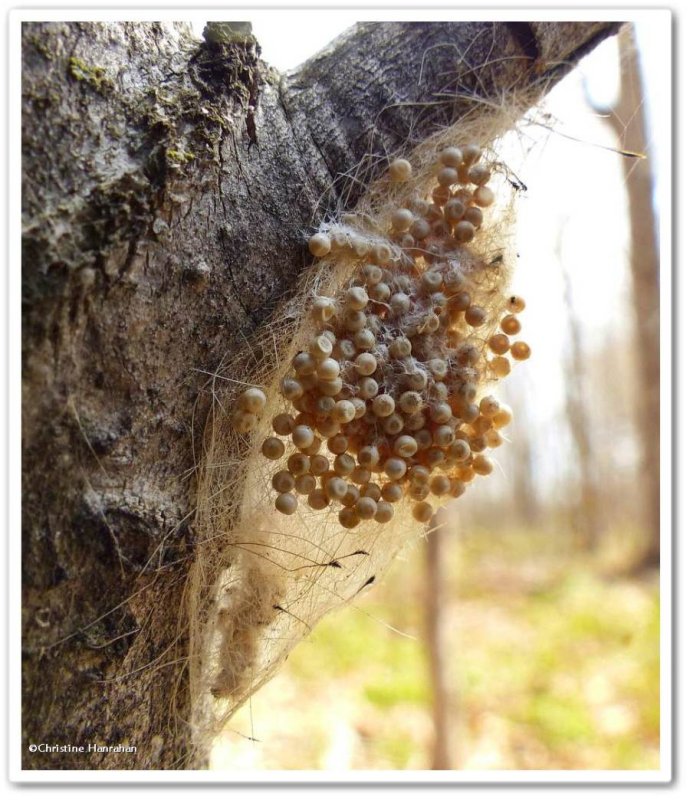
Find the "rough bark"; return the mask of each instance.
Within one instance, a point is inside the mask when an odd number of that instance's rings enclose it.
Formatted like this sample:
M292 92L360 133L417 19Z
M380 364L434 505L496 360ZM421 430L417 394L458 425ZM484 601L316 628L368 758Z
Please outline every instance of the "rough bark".
M25 768L165 769L184 766L188 731L183 588L195 542L189 522L193 507L194 443L206 410L201 387L224 355L249 337L292 286L308 259L303 234L336 203L353 204L360 189L333 178L354 168L365 156L391 153L458 117L472 92L499 98L505 88L534 89L554 83L578 58L619 27L613 23L374 23L357 26L296 72L283 77L260 60L256 40L219 24L208 28L204 42L195 41L185 24L131 23L26 23L23 28L23 696L23 761ZM29 753L29 743L137 745L137 753ZM442 93L446 102L422 106Z

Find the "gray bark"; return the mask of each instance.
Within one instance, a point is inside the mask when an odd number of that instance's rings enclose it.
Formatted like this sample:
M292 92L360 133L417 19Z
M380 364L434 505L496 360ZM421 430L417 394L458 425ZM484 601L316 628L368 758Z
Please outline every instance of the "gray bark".
M308 261L304 233L337 203L354 204L359 188L333 178L355 167L367 154L389 154L458 117L467 106L462 96L477 91L496 98L506 86L537 92L557 80L590 48L617 29L616 23L374 23L357 26L296 72L283 77L260 60L256 40L216 27L199 43L185 25L146 23L25 23L23 29L23 465L23 765L30 769L167 769L185 766L188 740L183 589L195 542L189 521L194 507L194 441L199 437L208 400L200 393L209 372L264 322ZM28 753L29 743L137 745L137 753ZM448 102L431 106L415 105L437 98L442 92Z

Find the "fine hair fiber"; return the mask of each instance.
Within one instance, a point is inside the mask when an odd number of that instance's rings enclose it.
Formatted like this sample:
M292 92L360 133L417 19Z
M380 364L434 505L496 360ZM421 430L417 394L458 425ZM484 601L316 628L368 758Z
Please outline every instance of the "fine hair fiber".
M497 197L472 241L462 246L461 268L473 285L473 295L488 314L482 337L496 331L503 313L514 257L511 244L514 188L509 168L498 160L495 147L504 133L514 130L519 119L537 98L533 88L527 96L512 96L495 103L482 98L463 98L467 110L455 124L402 148L400 152L369 157L344 179L354 185L367 184L357 203L345 213L331 207L329 216L304 233L306 242L317 229L340 244L305 270L294 293L276 308L272 318L244 348L219 364L206 389L212 398L203 437L197 449L196 512L194 523L196 553L185 594L190 636L189 660L194 758L204 760L214 737L233 713L277 671L295 645L304 639L323 615L349 603L378 581L399 551L434 528L433 519L426 527L411 515L412 502L406 497L396 504L394 520L383 526L370 519L351 531L343 528L333 507L316 510L300 500L297 512L287 516L276 511L271 479L280 464L263 458L261 444L271 434L272 417L287 410L280 388L295 355L305 349L321 327L310 312L315 295L336 298L369 256L358 256L378 243L388 243L396 257L399 249L390 238L391 213L420 197L428 197L435 185L439 155L444 148L477 143L492 171L491 185ZM260 387L267 397L256 430L238 434L231 422L236 399L250 386ZM392 183L384 167L400 156L413 166L410 180ZM478 387L481 393L496 380L482 355ZM347 189L337 192L342 199L347 197Z

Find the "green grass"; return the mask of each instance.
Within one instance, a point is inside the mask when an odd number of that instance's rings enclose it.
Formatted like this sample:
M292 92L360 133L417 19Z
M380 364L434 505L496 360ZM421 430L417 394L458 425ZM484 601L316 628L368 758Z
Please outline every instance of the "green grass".
M481 766L486 758L494 769L653 769L658 767L659 707L659 592L654 582L607 576L592 556L575 552L564 539L522 532L501 536L482 533L452 539L446 555L449 591L446 605L447 649L456 768ZM424 579L422 553L419 548L356 608L348 608L325 619L289 659L281 678L303 702L290 708L290 727L308 726L324 733L311 739L325 752L333 726L329 698L346 697L347 723L356 743L352 768L389 769L426 768L432 731L430 719L431 694L422 632ZM414 641L393 631L379 620L415 635ZM284 756L293 768L300 756ZM309 764L318 768L319 756L316 752Z

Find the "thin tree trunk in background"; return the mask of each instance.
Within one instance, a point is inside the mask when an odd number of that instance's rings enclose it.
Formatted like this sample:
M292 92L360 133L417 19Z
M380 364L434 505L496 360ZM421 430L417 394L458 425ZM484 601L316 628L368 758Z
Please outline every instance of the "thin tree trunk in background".
M568 348L564 357L568 389L566 396L566 415L576 452L579 476L579 496L571 511L571 516L577 544L583 549L590 550L595 548L600 538L602 531L601 503L596 481L596 461L591 436L590 413L586 403L586 372L580 324L575 311L570 280L567 270L563 268L564 290L564 302L568 332Z
M451 724L446 655L448 651L444 639L446 598L445 593L444 554L447 533L442 526L428 534L425 549L425 627L430 684L432 695L432 712L434 727L434 736L431 755L431 770L443 770L452 769L450 750Z
M635 327L635 347L638 358L639 378L637 413L639 440L642 453L639 472L640 495L643 504L642 517L646 536L643 553L638 564L639 568L658 567L660 543L660 369L659 298L659 255L653 203L653 179L650 159L635 159L626 173L626 184L629 203L630 235L630 266L632 278ZM647 155L649 146L641 73L633 29L628 26L622 30L619 39L621 88L618 102L608 112L607 120L618 136L621 149Z
M529 527L537 524L541 510L535 483L534 438L530 434L528 391L523 383L516 383L510 386L510 402L516 418L525 421L524 427L510 431L509 436L510 442L509 455L511 466L510 473L514 501L519 522ZM505 515L501 515L505 521Z

